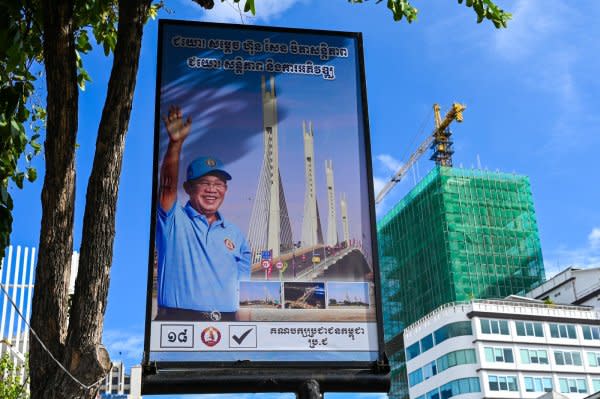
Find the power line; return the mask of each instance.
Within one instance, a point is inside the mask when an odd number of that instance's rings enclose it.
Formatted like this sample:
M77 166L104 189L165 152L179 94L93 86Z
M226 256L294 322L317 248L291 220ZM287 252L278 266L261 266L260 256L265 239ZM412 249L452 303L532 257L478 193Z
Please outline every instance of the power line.
M83 383L67 370L58 359L57 360L51 352L42 341L21 312L8 293L3 284L0 283L0 288L8 300L15 309L18 315L24 322L29 329L32 334L36 339L40 345L46 352L49 356L69 377L85 390L90 390L96 386L101 384L103 380L107 377L110 372L112 368L112 364L108 372L96 382L90 385L86 385Z

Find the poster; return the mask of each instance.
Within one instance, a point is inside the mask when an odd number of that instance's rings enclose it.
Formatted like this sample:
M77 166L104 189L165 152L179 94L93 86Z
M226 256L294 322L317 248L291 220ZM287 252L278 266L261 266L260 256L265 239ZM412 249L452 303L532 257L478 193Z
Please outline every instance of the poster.
M155 166L149 288L145 356L148 363L185 363L270 362L295 364L305 362L375 363L382 356L382 333L378 327L377 265L374 259L374 221L360 34L161 21L160 27L155 130Z

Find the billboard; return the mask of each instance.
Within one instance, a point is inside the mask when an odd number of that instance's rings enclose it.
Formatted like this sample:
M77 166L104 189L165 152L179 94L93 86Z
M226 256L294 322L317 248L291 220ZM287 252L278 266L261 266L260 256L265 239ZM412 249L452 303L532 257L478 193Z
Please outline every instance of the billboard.
M145 391L156 391L148 381L157 369L241 367L252 369L255 365L314 369L315 364L335 369L371 370L384 362L379 300L371 174L361 38L361 34L161 20L159 27L159 40L155 119L154 175L145 351Z

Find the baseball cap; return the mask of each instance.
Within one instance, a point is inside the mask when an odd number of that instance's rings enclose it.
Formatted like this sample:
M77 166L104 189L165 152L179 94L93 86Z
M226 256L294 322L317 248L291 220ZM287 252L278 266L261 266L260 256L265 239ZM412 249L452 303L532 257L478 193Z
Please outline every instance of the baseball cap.
M220 175L226 180L230 180L232 179L231 175L224 170L224 166L221 160L211 157L199 157L194 160L188 165L187 172L187 180L193 180L199 178L208 174L213 173Z

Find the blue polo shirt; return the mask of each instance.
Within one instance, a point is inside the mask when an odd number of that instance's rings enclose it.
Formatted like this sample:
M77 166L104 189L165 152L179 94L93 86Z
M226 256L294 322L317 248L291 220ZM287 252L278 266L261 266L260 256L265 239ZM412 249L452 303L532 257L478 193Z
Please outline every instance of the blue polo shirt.
M156 230L156 246L158 254L158 306L203 311L235 312L239 307L239 280L250 280L250 270L251 250L242 232L234 225L228 222L217 212L218 220L210 224L204 216L193 209L189 202L182 208L176 201L172 208L166 212L158 206Z

